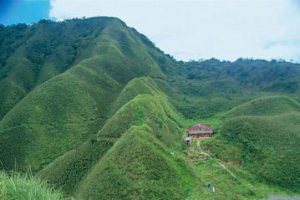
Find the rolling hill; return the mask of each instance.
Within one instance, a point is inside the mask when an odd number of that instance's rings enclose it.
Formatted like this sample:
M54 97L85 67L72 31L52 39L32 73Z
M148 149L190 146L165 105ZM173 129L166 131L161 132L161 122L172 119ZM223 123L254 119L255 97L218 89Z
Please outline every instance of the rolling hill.
M299 95L300 65L282 61L272 61L240 59L234 62L222 61L215 59L185 62L177 61L157 48L149 39L117 18L105 17L83 19L75 19L58 22L44 20L30 26L22 24L5 27L0 26L0 168L5 171L15 170L23 174L30 170L38 177L57 189L62 190L64 194L77 200L92 199L219 199L223 197L230 199L261 199L272 193L281 193L291 195L299 195L299 126L300 112ZM208 157L196 153L192 157L181 140L186 134L185 130L188 125L205 122L214 127L219 133L204 142ZM205 189L205 183L209 181L216 185L218 193L214 194ZM235 179L217 163L224 163L237 174Z
M300 120L299 103L286 97L277 96L279 97L268 97L256 99L250 102L237 107L228 112L228 118L222 126L219 137L208 143L215 154L224 160L239 163L247 170L256 175L260 179L266 182L290 188L298 192L300 187L299 170L300 169L299 160L300 156L299 151L300 126L299 125Z
M85 50L86 57L79 62L62 73L57 75L38 85L16 104L3 118L0 123L1 136L0 155L4 169L10 169L16 164L14 160L18 160L17 164L18 168L25 170L30 166L33 171L40 170L43 166L62 154L83 142L93 135L95 135L106 119L109 112L110 102L114 100L125 84L135 77L147 76L164 77L164 75L157 64L147 52L145 47L134 35L131 29L125 27L124 23L119 20L112 18L102 18L99 20L91 19L86 21L94 22L96 27L99 22L104 21L106 25L95 39ZM5 96L9 99L9 94ZM33 26L31 28L37 28Z
M180 184L183 183L187 188L191 188L193 181L191 173L186 173L186 165L183 159L179 162L180 157L172 156L171 152L172 148L176 148L180 139L180 118L173 110L163 95L157 94L138 94L116 112L107 122L99 132L97 137L91 140L80 147L66 154L62 157L58 159L41 171L38 175L59 188L61 187L71 193L76 192L79 197L97 199L107 198L114 199L131 199L135 197L140 198L167 198L182 199L184 194L187 193L187 189ZM149 85L144 85L140 84L135 88L136 82L151 81L148 77L147 79L135 79L131 81L117 100L126 98L142 87L149 87ZM152 84L153 89L150 93L158 92ZM122 188L124 189L122 193L116 192Z

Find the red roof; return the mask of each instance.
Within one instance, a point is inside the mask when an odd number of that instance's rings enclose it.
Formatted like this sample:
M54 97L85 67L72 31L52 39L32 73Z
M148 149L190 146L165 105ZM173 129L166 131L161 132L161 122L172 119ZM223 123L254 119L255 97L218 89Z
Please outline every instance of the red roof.
M212 128L208 126L200 124L196 124L198 125L194 125L190 127L187 129L188 131L195 130L199 129L212 130Z

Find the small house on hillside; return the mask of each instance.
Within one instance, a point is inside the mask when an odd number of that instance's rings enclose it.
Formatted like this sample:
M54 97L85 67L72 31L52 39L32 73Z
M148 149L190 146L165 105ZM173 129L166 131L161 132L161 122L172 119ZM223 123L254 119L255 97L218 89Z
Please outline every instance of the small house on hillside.
M198 138L196 139L200 138L211 137L213 133L214 132L212 128L208 126L200 124L199 124L191 126L192 127L187 128L188 134L189 137Z

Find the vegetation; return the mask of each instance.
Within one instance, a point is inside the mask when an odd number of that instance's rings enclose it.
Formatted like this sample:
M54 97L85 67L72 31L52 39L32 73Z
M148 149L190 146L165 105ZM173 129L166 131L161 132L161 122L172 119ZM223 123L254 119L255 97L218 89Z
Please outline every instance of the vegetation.
M258 181L256 177L244 170L241 170L238 166L234 165L228 165L229 170L237 177L234 177L226 170L220 165L219 161L210 157L204 158L198 161L194 161L196 174L199 180L194 189L190 194L187 199L192 200L202 200L210 199L214 200L223 199L264 199L270 194L278 196L298 196L297 194L283 188L277 187L272 186ZM208 181L211 185L211 190L206 187ZM215 192L211 191L213 186L215 188Z
M152 87L152 95L148 94L139 95L135 97L119 109L103 127L99 132L97 138L92 139L78 148L66 154L52 163L40 172L38 175L56 187L61 188L68 193L75 193L77 197L97 199L105 198L116 199L148 198L163 199L170 198L181 199L188 191L192 186L193 181L191 172L186 173L187 167L182 158L175 156L170 156L172 151L175 152L179 148L178 144L181 130L177 124L180 124L180 118L172 109L164 96L158 94L158 90ZM126 91L120 95L134 94L135 87L127 87ZM136 81L143 81L143 79L137 79L127 84L130 86L135 85ZM120 96L117 101L124 98ZM184 182L185 188L180 184ZM149 78L144 80L151 82Z
M171 152L160 143L152 134L153 130L146 126L140 126L129 129L100 162L94 168L82 183L77 194L84 199L92 198L93 199L103 199L107 198L114 199L140 199L144 198L149 199L180 199L184 198L192 187L194 182L190 173L186 171L187 166L180 157L172 156Z
M145 75L160 77L164 77L157 64L153 61L139 41L134 40L133 34L121 21L114 19L108 19L104 18L99 21L95 20L95 26L104 19L106 27L98 34L93 43L84 49L85 58L67 70L60 74L49 79L36 87L10 110L0 122L0 157L4 169L11 169L17 164L18 170L27 171L29 167L35 172L41 169L59 156L72 149L96 134L106 120L109 112L110 104L125 85L128 82L133 78ZM131 48L122 50L123 40L125 40ZM139 65L143 62L143 68ZM10 98L8 94L4 97ZM130 49L131 54L127 53Z
M19 174L14 173L10 175L4 174L5 173L0 173L0 198L4 200L39 200L67 200L60 192L49 189L47 185L39 180L29 175L24 176Z
M0 26L0 169L7 171L14 170L22 173L32 169L35 178L18 175L9 176L2 174L0 179L18 181L35 185L19 192L36 189L36 195L48 194L53 196L39 196L34 199L63 199L59 193L47 188L37 177L66 195L78 199L265 199L269 194L299 195L299 157L299 126L300 112L299 95L300 65L281 61L270 61L246 59L239 59L235 62L221 61L215 59L185 62L177 61L162 52L146 37L116 18L101 17L97 18L67 20L63 22L54 22L45 20L30 26L21 24L7 27ZM207 155L196 151L194 156L182 143L182 139L186 134L186 127L197 123L202 123L213 127L217 133L210 139L203 141L202 145ZM210 182L217 188L215 193L205 188L206 182ZM13 197L9 190L5 191L0 184L1 194ZM221 164L226 165L228 169L223 168Z
M226 161L237 162L250 172L256 175L259 179L269 183L292 189L299 192L300 184L300 180L297 174L300 168L299 161L300 156L299 153L299 121L300 117L299 108L299 103L285 97L271 97L267 98L261 98L237 107L228 113L231 118L225 122L220 131L221 135L208 143L216 156Z
M292 112L300 112L300 104L296 101L290 98L283 96L269 96L271 97L267 97L255 99L248 103L246 103L236 107L228 112L226 116L228 117L247 116L245 115L258 116L271 116L285 114Z

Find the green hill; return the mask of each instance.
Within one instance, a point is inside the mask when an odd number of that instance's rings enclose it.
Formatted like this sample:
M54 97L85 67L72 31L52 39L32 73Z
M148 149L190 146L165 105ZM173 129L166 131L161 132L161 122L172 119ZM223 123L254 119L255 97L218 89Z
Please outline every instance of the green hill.
M159 81L160 87L170 98L171 103L187 118L192 119L212 118L217 113L223 113L237 106L263 96L274 96L283 95L288 96L299 101L299 92L300 68L299 64L294 64L285 62L275 61L270 62L263 60L239 59L233 62L225 61L220 61L216 59L199 61L192 61L184 63L179 68L178 76L169 76L167 82L163 81Z
M176 115L163 96L159 95L142 94L135 97L122 107L103 127L98 133L98 137L93 139L76 149L66 154L52 163L39 173L39 176L47 180L51 184L58 188L62 187L67 193L75 193L78 197L97 199L107 198L114 199L150 198L161 199L169 198L180 199L190 190L194 181L190 171L187 171L187 166L181 158L176 156L172 156L171 152L178 146L177 141L180 140L180 130L177 124L180 123L180 118Z
M118 97L113 103L111 106L111 110L110 114L114 113L120 108L135 97L140 94L150 94L155 95L162 94L155 82L154 82L152 78L148 77L144 77L140 78L135 78L130 81L123 89Z
M10 110L0 122L0 159L3 160L2 167L6 169L12 169L15 163L20 170L25 170L30 166L33 171L38 170L59 156L75 147L97 133L107 118L109 111L110 104L128 81L135 77L144 76L164 77L159 67L148 53L146 47L135 37L133 32L120 21L115 19L106 19L106 26L93 41L84 51L86 57L66 71L44 82L36 87Z
M91 198L94 199L103 199L107 198L114 199L140 199L144 198L151 199L181 199L185 197L192 188L194 181L192 176L186 170L187 166L183 161L179 162L179 158L170 156L171 152L161 144L153 135L153 130L146 126L134 127L128 130L124 135L98 164L93 169L86 178L80 185L77 194L85 199ZM121 190L123 192L117 192Z
M245 169L256 175L259 179L272 184L292 189L299 192L300 184L299 176L297 175L300 169L299 158L300 128L299 123L300 115L298 103L286 97L268 97L254 100L250 102L232 109L227 115L231 117L223 125L220 132L222 134L214 140L208 143L209 148L220 158L232 162L238 162Z
M85 58L87 47L91 46L100 33L113 21L118 19L108 18L91 19L87 20L71 20L67 22L56 23L49 21L41 21L40 23L29 26L22 24L12 26L1 29L0 34L1 41L0 46L0 88L1 92L0 97L1 102L0 107L0 119L23 98L32 90L41 83L55 76L68 70L71 66L75 65Z
M247 103L241 105L234 108L227 113L227 117L232 117L248 115L255 116L269 116L278 115L291 112L300 111L300 104L296 101L290 98L283 96L272 96L270 97L265 97L259 98Z
M30 169L39 177L55 188L60 189L67 195L79 199L261 199L272 193L299 194L299 180L297 175L299 171L299 95L300 65L282 61L271 61L242 59L232 62L214 59L188 62L177 61L159 49L145 36L116 18L106 17L97 17L85 19L75 19L58 22L44 20L32 25L0 26L0 169L7 171L14 170L25 173ZM193 156L182 142L182 138L186 136L186 127L194 123L201 123L211 125L219 132L210 139L203 141L209 151L213 153L210 157L198 151ZM213 194L204 187L210 180L217 188L217 193ZM223 163L236 173L236 179L218 163Z

